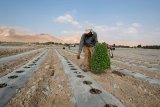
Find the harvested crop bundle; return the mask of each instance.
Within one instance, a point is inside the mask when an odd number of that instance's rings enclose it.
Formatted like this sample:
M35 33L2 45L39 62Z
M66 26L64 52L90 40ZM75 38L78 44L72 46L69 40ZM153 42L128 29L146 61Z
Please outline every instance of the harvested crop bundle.
M111 67L111 63L110 58L108 54L108 52L107 45L104 43L97 43L93 52L91 60L91 68L92 72L96 73L100 73L105 71L106 69L110 69Z

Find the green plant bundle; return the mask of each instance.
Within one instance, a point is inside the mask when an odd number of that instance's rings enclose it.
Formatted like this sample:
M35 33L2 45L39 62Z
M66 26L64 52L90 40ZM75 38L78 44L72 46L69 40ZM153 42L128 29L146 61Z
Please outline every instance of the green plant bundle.
M95 73L99 73L103 72L107 69L110 69L111 67L111 63L110 58L108 54L108 51L106 43L97 43L93 52L91 60L91 71Z

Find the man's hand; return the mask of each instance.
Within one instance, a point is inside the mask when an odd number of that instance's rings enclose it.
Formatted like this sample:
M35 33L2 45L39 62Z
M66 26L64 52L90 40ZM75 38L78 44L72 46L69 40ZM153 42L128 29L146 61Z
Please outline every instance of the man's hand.
M77 57L77 59L80 59L80 52L78 52Z

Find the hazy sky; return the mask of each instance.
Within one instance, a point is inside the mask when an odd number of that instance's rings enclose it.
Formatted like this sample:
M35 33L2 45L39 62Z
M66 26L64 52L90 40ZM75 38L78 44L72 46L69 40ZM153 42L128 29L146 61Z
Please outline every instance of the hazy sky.
M152 44L156 44L160 45L160 0L0 0L0 26L7 26L24 29L28 31L39 33L48 33L58 37L80 34L84 31L84 29L88 27L92 27L98 34L99 40L106 40L111 43L121 43L132 44L137 43Z

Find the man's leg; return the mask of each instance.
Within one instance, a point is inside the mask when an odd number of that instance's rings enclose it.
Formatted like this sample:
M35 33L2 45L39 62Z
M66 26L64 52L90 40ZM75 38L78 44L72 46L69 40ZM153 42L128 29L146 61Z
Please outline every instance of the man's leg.
M91 69L91 58L93 53L93 49L95 48L91 47L89 49L89 69Z
M90 52L89 51L89 47L84 46L83 48L84 54L84 59L83 63L84 69L88 69L89 67L90 62L89 58Z

